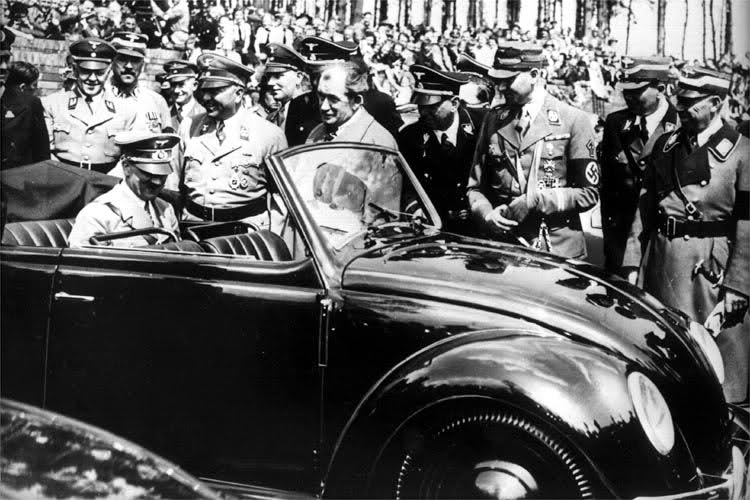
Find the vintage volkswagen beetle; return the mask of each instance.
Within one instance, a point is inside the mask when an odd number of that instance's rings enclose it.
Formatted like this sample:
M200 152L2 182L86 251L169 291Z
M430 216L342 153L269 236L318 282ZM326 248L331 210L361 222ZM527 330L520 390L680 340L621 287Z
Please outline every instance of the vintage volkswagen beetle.
M457 498L742 497L745 485L747 436L737 409L726 404L721 391L723 367L715 344L706 330L623 281L605 276L596 267L515 246L441 233L439 217L398 153L368 145L330 143L289 149L269 159L269 209L278 213L271 231L227 223L183 227L183 242L133 249L106 247L64 248L70 221L60 220L93 196L91 186L112 183L92 175L83 188L41 218L56 220L26 222L10 199L2 250L2 394L75 416L141 443L215 484L252 483L328 497ZM62 191L47 188L52 175L31 183L22 171L3 178L4 190L25 202Z

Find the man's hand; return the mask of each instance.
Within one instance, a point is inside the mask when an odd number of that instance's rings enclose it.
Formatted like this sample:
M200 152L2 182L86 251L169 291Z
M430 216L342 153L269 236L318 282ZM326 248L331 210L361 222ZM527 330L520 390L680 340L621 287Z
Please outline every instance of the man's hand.
M748 297L742 294L736 292L730 289L726 288L724 297L724 305L725 317L724 328L729 328L742 322L748 307Z
M507 232L518 226L518 222L511 219L506 218L508 207L507 205L501 205L494 208L485 218L485 220L492 229L499 230L502 232Z

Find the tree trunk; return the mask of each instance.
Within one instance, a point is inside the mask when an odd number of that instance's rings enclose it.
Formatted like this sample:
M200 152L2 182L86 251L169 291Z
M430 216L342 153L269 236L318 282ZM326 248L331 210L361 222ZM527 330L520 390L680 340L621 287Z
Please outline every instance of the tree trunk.
M627 24L626 32L625 49L626 55L629 51L629 44L631 27L633 14L632 7L633 0L629 0L628 4Z
M685 57L685 47L687 31L689 14L689 0L685 0L685 20L683 25L683 29L681 49L681 57L684 61Z
M714 0L710 0L709 7L710 11L709 12L711 26L712 42L712 46L713 60L717 61L718 57L717 56L717 46L716 27L714 15Z
M657 54L663 56L665 51L665 22L666 0L657 0Z
M732 0L727 0L726 3L725 28L724 37L724 53L733 53L733 35L732 28L733 30L732 7Z

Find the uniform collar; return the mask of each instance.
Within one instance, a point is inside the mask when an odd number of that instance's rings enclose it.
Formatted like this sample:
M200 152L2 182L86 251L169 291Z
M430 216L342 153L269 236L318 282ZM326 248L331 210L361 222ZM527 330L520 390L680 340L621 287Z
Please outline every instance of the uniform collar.
M702 131L698 133L696 138L699 147L707 143L712 136L722 128L723 124L721 118L718 114L707 128Z
M425 144L429 139L430 132L431 132L440 143L443 135L446 134L448 139L452 145L456 145L460 121L460 109L454 114L454 118L450 126L445 130L430 130L425 133L423 137Z
M651 114L645 116L646 125L650 137L665 117L669 109L669 105L666 99L662 96L661 96L656 110Z
M139 88L138 83L130 90L125 90L120 88L115 82L113 76L109 82L110 92L116 97L120 98L133 97L137 97L139 93Z

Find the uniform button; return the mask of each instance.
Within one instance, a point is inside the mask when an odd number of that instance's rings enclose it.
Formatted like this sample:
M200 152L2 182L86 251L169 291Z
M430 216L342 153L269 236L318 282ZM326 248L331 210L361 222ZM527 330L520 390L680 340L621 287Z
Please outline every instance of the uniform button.
M709 183L705 180L704 180L700 182L701 187L702 186L705 186Z
M638 163L642 166L644 166L646 164L644 160L642 160Z
M87 130L86 134L89 135L91 135L93 132L93 130Z
M87 143L86 142L85 147L89 148L91 147L91 143Z
M690 236L688 235L684 235L683 237L686 241L690 239Z
M209 192L209 194L214 194L215 192L215 190L214 189L210 189Z
M212 176L212 180L216 181L218 178L217 176Z
M694 216L692 215L688 215L687 219L691 221L695 220L694 219Z
M89 156L86 155L84 156L83 157L84 160L89 160Z

